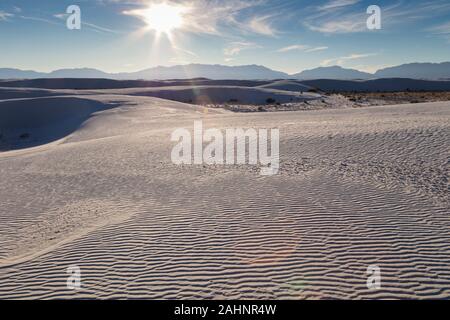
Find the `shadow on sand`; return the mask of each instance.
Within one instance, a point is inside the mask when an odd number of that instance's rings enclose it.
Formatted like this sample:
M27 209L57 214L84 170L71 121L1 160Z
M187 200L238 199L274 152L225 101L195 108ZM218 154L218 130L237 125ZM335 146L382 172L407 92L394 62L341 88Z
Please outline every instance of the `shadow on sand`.
M35 147L53 142L62 139L75 131L96 112L102 111L117 107L121 103L104 103L88 99L69 97L45 97L46 98L16 100L0 102L0 152Z

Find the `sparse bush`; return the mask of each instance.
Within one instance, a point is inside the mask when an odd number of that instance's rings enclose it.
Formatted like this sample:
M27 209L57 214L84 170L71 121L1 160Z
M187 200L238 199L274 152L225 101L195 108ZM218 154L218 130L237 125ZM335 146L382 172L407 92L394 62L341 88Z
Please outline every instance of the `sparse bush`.
M230 103L237 103L240 101L237 99L233 98L228 101Z
M268 98L266 101L267 104L275 104L276 102L276 100L272 98Z

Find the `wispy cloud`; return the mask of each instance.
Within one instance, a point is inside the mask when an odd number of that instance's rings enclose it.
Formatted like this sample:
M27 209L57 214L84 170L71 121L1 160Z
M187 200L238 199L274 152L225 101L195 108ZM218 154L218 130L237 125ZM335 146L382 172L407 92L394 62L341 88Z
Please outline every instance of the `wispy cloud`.
M368 14L366 13L367 5L363 5L360 1L350 0L337 0L331 1L324 5L316 7L312 14L305 19L304 24L310 30L327 34L369 32L366 25ZM382 20L383 29L396 25L409 23L424 19L431 18L439 14L450 12L450 3L447 1L438 1L417 3L413 2L398 1L389 5L381 6Z
M354 53L347 56L323 60L320 65L324 67L335 65L337 65L341 66L345 64L345 62L352 60L360 59L369 57L378 55L374 53L362 54L361 54Z
M293 51L303 51L308 53L313 52L326 50L329 48L325 46L318 47L314 47L307 45L291 45L293 46L289 46L278 49L277 52L283 53Z
M432 27L427 30L431 32L434 34L439 35L449 35L450 33L450 21L433 27Z
M220 0L167 0L166 2L171 5L183 7L183 19L184 21L182 31L190 33L228 36L245 33L251 33L268 36L273 36L279 32L273 25L273 15L261 14L256 14L253 9L266 3L266 0L230 0L226 1ZM153 3L162 2L158 0L142 1L137 0L133 2L140 4L140 8L122 11L124 14L138 16L138 12L146 8ZM115 0L102 0L102 2L119 2Z
M344 7L348 6L353 5L359 2L359 0L334 0L332 1L328 1L330 2L316 8L320 11L336 10L335 9Z
M66 17L70 16L66 13L57 13L59 14L55 14L52 16L58 19L64 20L68 18Z
M365 21L362 21L361 16L358 14L353 17L357 19L353 19L348 16L341 20L335 21L325 21L319 24L312 24L308 22L305 22L305 26L309 28L310 30L319 32L324 33L332 34L333 33L350 33L366 31L367 30Z
M91 30L96 32L103 33L109 33L120 34L120 32L106 27L100 26L96 24L88 22L83 19L82 18L81 24ZM57 13L59 14L54 14L53 17L61 20L65 20L68 18L69 14L65 13Z
M247 25L249 30L254 32L255 33L268 36L274 36L278 33L277 29L273 27L271 20L274 17L269 15L270 16L260 16L254 17L249 21Z
M305 45L291 45L293 46L289 46L278 49L277 52L284 53L284 52L295 51L302 51L306 50L309 46Z
M329 48L326 46L323 46L319 47L314 47L306 50L306 52L314 52L327 50Z
M240 42L233 42L228 45L229 46L224 49L224 55L228 57L225 59L232 59L230 58L239 54L244 50L259 48L261 48L262 47L256 44L257 43L249 42L242 41Z
M8 19L13 17L14 15L14 14L3 11L0 10L0 21L7 21Z
M120 32L116 30L111 29L97 25L92 23L86 22L82 22L82 25L90 28L93 30L101 32L112 33L119 34Z
M175 46L172 46L174 50L175 50L180 53L193 57L198 57L198 56L195 52L185 49L182 48L174 45Z
M30 16L25 16L21 15L17 17L25 20L29 20L39 22L41 22L54 25L60 25L60 23L58 23L52 20L45 18Z
M428 28L426 31L430 32L434 35L438 36L444 39L449 43L450 43L450 21L445 23Z

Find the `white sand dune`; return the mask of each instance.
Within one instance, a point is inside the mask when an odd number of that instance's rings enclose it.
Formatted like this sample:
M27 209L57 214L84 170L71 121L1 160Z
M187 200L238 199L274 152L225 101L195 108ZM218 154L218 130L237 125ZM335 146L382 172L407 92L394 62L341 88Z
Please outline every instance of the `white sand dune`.
M5 151L28 148L42 145L65 138L71 134L79 135L79 132L74 132L82 126L91 125L86 121L100 115L102 125L98 128L92 130L90 134L97 133L103 137L119 134L124 134L113 122L109 122L112 115L116 116L128 111L136 117L140 117L133 110L139 105L139 113L143 115L144 119L165 117L171 115L175 112L182 114L204 112L204 108L165 100L142 98L138 97L131 100L122 96L106 95L97 96L93 95L86 95L78 97L69 96L15 99L0 101L0 131L2 135L0 141L0 151ZM120 121L120 124L131 128L135 126L135 122ZM218 114L226 112L221 110L207 111ZM146 113L145 110L150 110L151 114Z
M30 147L43 144L63 138L74 131L85 121L96 112L116 106L112 104L105 104L98 101L73 97L44 97L46 98L24 99L15 99L11 101L6 101L0 102L0 126L1 130L0 151L17 148Z
M11 102L36 121L43 121L30 105L53 115L52 123L73 114L72 105L85 110L83 123L67 135L63 142L25 153L0 152L0 244L0 298L32 299L91 298L140 298L161 299L184 298L298 299L339 298L450 298L450 242L449 189L450 102L369 108L262 114L233 114L155 98L105 94L82 97L31 99L26 103ZM245 166L233 167L175 166L170 161L170 132L179 127L192 128L194 119L203 119L205 127L224 128L234 127L281 128L281 173L275 176L261 177L255 168ZM66 268L77 264L82 270L82 287L78 292L66 289ZM366 289L367 266L376 264L382 270L382 289L374 291ZM56 113L52 99L57 99L67 111Z
M321 98L321 95L314 93L307 93L310 88L294 82L286 81L276 81L276 82L254 87L255 86L221 85L181 85L149 87L128 88L120 89L86 89L82 90L66 89L47 89L25 88L4 88L0 87L0 101L5 100L28 98L59 96L75 95L78 96L107 94L112 95L120 95L143 96L160 98L178 102L200 104L222 104L230 102L244 104L266 104L268 99L272 99L279 103L300 102L315 100ZM258 83L249 82L248 85L254 85Z
M272 83L267 84L259 86L259 88L272 89L285 91L300 92L307 92L312 89L313 89L313 87L301 84L301 83L297 81L284 80L280 80Z
M255 87L223 86L178 86L174 87L139 88L112 90L94 90L90 92L99 93L107 93L122 94L136 96L141 96L156 97L180 102L200 104L221 104L229 102L238 102L244 104L266 104L267 99L273 99L277 102L281 103L296 102L301 102L320 98L320 95L312 93L301 93L300 90L296 92L286 90L269 88Z

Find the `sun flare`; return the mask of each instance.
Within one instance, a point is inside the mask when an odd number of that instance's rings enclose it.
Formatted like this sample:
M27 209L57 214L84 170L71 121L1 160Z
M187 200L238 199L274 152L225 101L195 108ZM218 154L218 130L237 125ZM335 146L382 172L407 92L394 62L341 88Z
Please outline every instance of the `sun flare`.
M146 23L148 28L155 31L160 34L162 33L169 34L174 30L182 27L184 22L183 13L185 12L185 8L180 6L171 5L166 3L162 3L160 4L152 5L148 8L141 11L140 14L143 18Z

